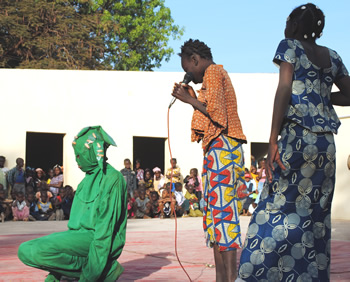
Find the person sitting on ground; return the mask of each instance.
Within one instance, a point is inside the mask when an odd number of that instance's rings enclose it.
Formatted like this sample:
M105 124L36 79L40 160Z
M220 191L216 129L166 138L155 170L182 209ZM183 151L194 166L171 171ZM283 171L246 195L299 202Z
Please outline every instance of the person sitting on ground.
M56 221L60 221L65 219L64 214L61 204L62 204L62 199L64 199L65 195L65 190L62 186L60 189L59 187L59 193L54 201L54 209L55 217Z
M135 215L134 208L135 199L131 197L130 193L128 193L127 197L128 205L127 203L128 215L128 219L130 218L134 218Z
M131 168L131 163L130 159L125 159L124 162L124 168L120 170L120 171L124 177L125 180L127 185L127 190L129 194L130 192L131 197L134 197L133 193L137 188L137 181L136 174Z
M162 194L161 199L158 200L159 204L160 214L161 212L160 218L163 219L166 217L174 218L172 217L174 217L175 203L176 203L175 196L172 195L170 187L170 182L166 184L164 189L162 189Z
M150 209L149 198L146 197L146 191L143 189L139 191L139 196L135 201L134 206L135 218L141 219L145 219L150 218Z
M172 181L172 183L181 182L181 171L179 166L177 166L177 162L176 158L173 158L170 160L171 168L168 169L166 175L167 180L166 183Z
M27 197L26 198L29 204L29 215L28 217L29 221L36 221L39 216L39 212L36 200L35 201L35 197L34 192L29 192L31 193L27 193Z
M185 194L185 197L188 201L189 199L189 216L192 217L203 217L203 213L201 211L200 212L199 201L194 192L194 186L190 184L191 185L187 185L187 190Z
M17 200L13 201L12 207L13 221L28 221L29 213L29 204L26 200L24 196L24 193L20 191L16 195L16 199Z
M255 180L253 180L248 170L248 173L245 174L245 184L247 188L246 190L248 194L243 205L243 211L242 215L245 216L249 216L251 215L249 211L250 206L255 200L258 194L258 190L257 189Z
M141 163L140 159L136 159L135 164L135 169L136 177L137 181L140 181L144 179L144 171L141 167Z
M41 194L41 196L37 203L37 205L39 213L38 220L44 221L48 220L53 221L51 220L55 220L55 216L53 208L52 203L49 201L47 192L46 191L42 191Z
M189 207L189 200L185 199L184 195L183 194L183 188L181 183L180 182L176 182L178 183L175 183L175 189L174 196L175 194L176 203L175 208L176 216L180 217L182 216L186 217L188 215Z
M251 164L250 170L250 174L256 183L256 187L257 186L259 181L258 180L258 175L256 166L252 165Z
M62 211L63 215L61 213L61 220L68 220L70 217L71 210L74 196L73 189L70 185L66 185L65 187L61 188L60 189L59 200L60 198L60 207ZM57 218L57 214L56 212L56 216Z
M9 217L11 214L11 208L12 202L10 199L6 199L6 195L5 188L4 190L2 184L0 184L0 213L1 221L3 222L7 219L9 219Z
M159 167L154 167L156 168L153 168L154 177L153 181L154 191L158 192L159 196L160 194L160 189L164 186L165 180L164 176L162 175L161 170Z
M49 200L51 200L53 197L53 195L49 189L48 185L44 182L42 182L42 183L35 195L35 198L38 200L40 200L41 196L41 193L44 192L47 194Z
M150 192L154 191L153 181L152 174L150 169L146 168L145 171L144 178L145 188L146 194L149 199L150 196Z
M153 218L158 218L160 215L159 202L159 195L157 191L152 191L150 194L150 217Z
M57 165L55 165L53 169L54 173L54 177L51 179L49 187L50 187L50 190L54 198L56 198L58 194L59 190L59 188L63 187L63 172L61 166Z
M203 190L201 178L198 174L198 169L196 168L192 168L190 171L190 175L187 175L184 180L185 185L190 184L194 186L195 193L197 198L200 199L202 198L202 194Z
M41 188L41 183L44 182L46 183L46 177L45 172L40 168L38 168L34 171L36 172L35 181L35 185L37 190L38 190L40 186Z

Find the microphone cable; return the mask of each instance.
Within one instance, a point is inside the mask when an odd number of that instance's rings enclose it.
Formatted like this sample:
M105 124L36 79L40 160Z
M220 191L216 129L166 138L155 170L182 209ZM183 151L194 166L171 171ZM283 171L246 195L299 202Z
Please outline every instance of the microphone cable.
M190 282L192 282L192 280L182 264L178 255L177 246L177 224L176 207L175 209L176 201L176 196L175 199L174 211L175 221L175 239L174 237L175 243L175 254L179 264L184 272L187 276ZM170 108L173 103L171 103L168 108L167 117L167 122L168 140L168 147L170 155L170 159L172 159L172 154L170 142L170 125L169 121L170 117ZM171 172L170 185L171 189L173 188L173 184L172 180L173 176L173 168L171 165ZM172 199L172 193L171 195L171 201Z

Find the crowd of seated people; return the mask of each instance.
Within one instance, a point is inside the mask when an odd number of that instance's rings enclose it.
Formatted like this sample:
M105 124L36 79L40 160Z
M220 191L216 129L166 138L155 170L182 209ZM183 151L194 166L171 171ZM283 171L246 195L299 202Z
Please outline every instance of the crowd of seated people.
M170 161L171 166L164 175L159 167L142 169L140 160L136 160L134 171L131 167L131 162L128 158L124 160L124 167L121 171L126 181L128 190L128 218L161 218L186 217L196 217L203 216L203 212L204 204L202 182L197 169L191 169L190 174L183 179L180 168L175 158Z
M6 158L0 155L0 219L2 223L7 220L20 221L29 221L64 220L69 219L72 204L74 196L74 191L71 186L63 184L63 170L61 166L56 165L45 173L43 169L27 167L24 170L24 161L21 157L16 159L16 166L11 169L5 167Z

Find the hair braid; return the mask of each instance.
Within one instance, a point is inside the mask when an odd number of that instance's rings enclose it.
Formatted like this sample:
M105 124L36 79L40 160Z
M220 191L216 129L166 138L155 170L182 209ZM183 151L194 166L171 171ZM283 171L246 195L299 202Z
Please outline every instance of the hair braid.
M191 55L196 54L205 59L212 60L212 55L211 50L205 43L198 40L189 39L189 40L185 42L183 46L181 48L181 53L177 54L181 57L185 56L188 57L193 56Z

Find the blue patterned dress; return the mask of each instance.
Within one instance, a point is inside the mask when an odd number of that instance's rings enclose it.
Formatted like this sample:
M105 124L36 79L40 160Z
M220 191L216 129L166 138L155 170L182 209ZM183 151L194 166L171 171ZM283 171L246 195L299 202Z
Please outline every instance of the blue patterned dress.
M265 183L258 206L252 216L240 261L239 276L243 281L295 281L299 282L308 281L329 281L330 269L331 205L335 180L335 147L333 134L337 133L340 122L330 101L331 90L333 82L349 74L335 51L329 49L331 64L330 68L320 68L309 61L302 45L298 40L290 39L285 39L280 42L274 58L275 63L287 62L293 65L294 71L291 100L285 116L285 122L280 133L281 137L278 142L279 153L287 170L283 171L278 167L274 170L272 183Z

